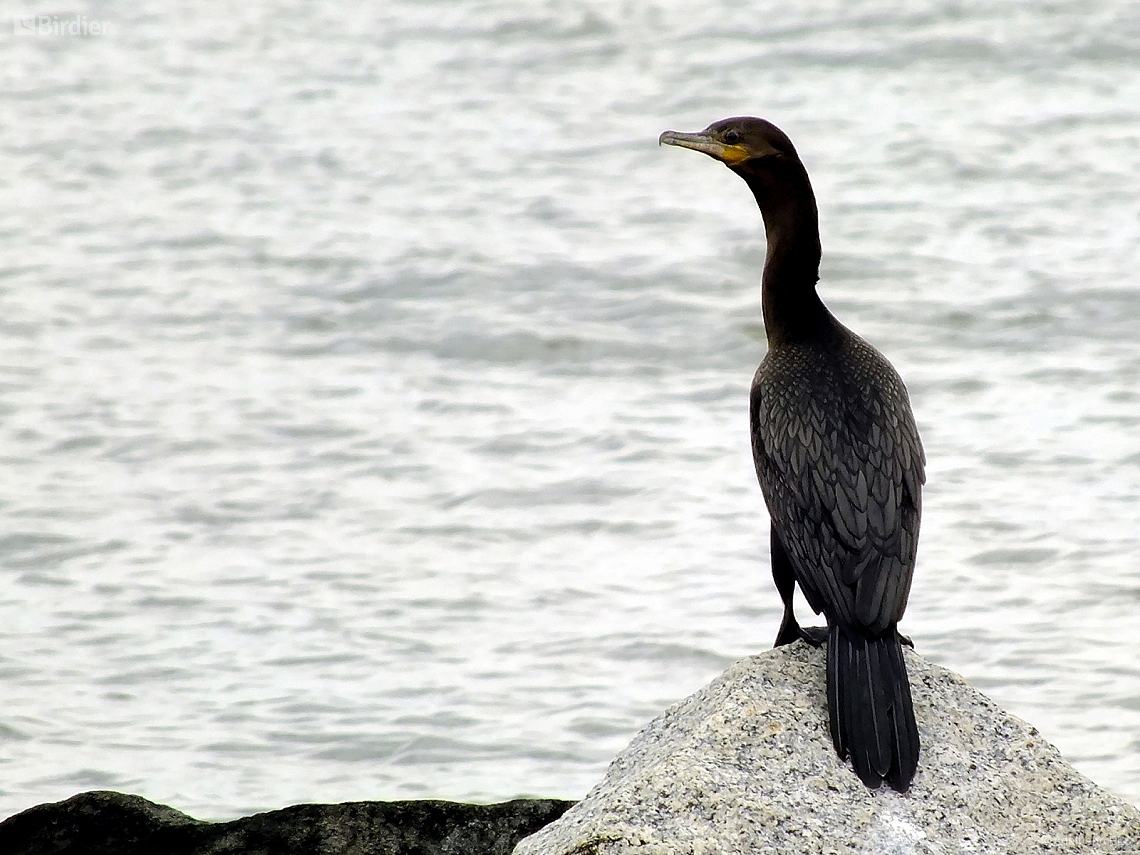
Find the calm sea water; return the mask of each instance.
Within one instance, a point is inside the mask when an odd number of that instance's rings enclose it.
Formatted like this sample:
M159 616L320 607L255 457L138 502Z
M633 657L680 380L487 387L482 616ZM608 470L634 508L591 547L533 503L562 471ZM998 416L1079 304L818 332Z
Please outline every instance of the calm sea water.
M6 8L0 38L0 513L0 816L97 786L134 792L210 819L302 802L430 797L490 801L525 795L581 797L642 724L741 657L769 647L780 617L767 566L767 520L747 444L747 386L765 347L759 312L760 218L743 182L706 157L656 146L657 134L743 113L771 118L796 140L819 195L825 252L820 293L840 318L885 351L908 382L930 462L918 570L904 627L926 657L954 669L1045 733L1080 770L1124 797L1140 802L1140 136L1140 4L1120 2L711 2L700 5L567 2L181 3ZM38 13L109 22L107 36L27 35L12 16Z

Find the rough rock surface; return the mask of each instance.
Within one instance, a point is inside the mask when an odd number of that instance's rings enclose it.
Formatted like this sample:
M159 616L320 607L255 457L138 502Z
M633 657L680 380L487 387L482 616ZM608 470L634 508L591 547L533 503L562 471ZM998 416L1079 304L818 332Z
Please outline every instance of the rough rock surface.
M1140 811L1079 775L1030 725L1007 714L960 677L906 651L922 751L918 773L908 794L867 790L846 764L840 764L828 737L823 652L799 643L735 663L726 673L649 724L613 762L603 782L560 819L518 844L515 855L659 855L827 853L954 855L961 853L1061 853L1137 855L1140 851Z
M0 823L0 852L4 855L240 855L428 855L508 855L519 840L560 816L574 802L554 800L523 799L492 805L474 805L437 801L369 802L300 805L223 823L203 822L140 797L96 790L60 802L35 806Z

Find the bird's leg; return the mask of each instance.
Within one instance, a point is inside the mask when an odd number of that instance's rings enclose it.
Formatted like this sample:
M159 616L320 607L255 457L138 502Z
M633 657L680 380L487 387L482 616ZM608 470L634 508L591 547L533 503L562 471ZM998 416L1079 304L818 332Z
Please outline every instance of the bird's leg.
M794 571L787 555L777 535L774 524L771 529L770 547L773 578L784 605L784 613L774 646L779 647L799 640L801 629L794 615L793 604L795 581Z
M827 627L816 627L802 628L794 616L793 603L795 580L794 570L773 526L771 532L771 550L773 578L784 605L784 614L774 647L779 647L800 640L818 648L827 638Z

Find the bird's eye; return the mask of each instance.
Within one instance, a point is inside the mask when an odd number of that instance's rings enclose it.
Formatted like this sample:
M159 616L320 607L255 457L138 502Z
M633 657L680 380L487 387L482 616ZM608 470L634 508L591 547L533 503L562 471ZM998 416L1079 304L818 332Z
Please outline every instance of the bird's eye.
M740 135L734 130L729 130L724 136L724 142L732 146L740 142Z

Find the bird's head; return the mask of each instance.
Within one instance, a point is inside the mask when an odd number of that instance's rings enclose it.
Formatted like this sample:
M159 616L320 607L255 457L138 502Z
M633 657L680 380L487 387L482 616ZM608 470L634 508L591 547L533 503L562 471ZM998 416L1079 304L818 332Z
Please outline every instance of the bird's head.
M678 146L702 152L724 163L735 171L748 173L776 166L780 160L798 161L798 157L790 140L780 129L766 120L750 117L733 117L714 122L701 132L689 133L666 131L659 137L659 144Z

